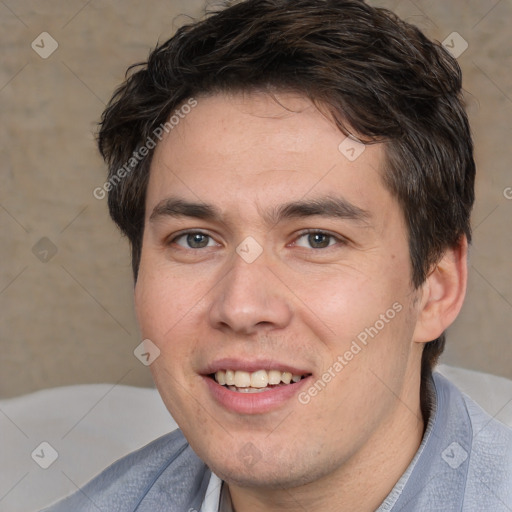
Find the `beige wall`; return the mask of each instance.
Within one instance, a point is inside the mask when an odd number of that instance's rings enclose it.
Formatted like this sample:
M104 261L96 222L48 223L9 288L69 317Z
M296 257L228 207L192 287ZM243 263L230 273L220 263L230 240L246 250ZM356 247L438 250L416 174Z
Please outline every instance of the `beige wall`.
M0 299L1 323L0 396L8 397L52 386L93 382L113 382L151 386L149 371L133 357L133 350L140 342L133 314L131 277L127 245L107 217L106 201L93 198L92 190L103 183L105 172L94 146L93 134L102 109L130 63L144 59L157 41L168 37L182 20L173 20L178 13L199 14L204 1L168 0L91 2L54 0L43 2L22 0L0 2L0 123L1 171L0 202ZM479 170L476 207L474 212L475 240L472 252L469 291L465 308L451 331L444 362L512 377L512 353L510 342L512 327L512 274L510 266L512 201L505 198L503 191L512 186L511 160L512 112L512 41L509 35L512 12L511 0L416 0L371 2L391 8L441 41L457 30L470 45L459 59L464 71ZM58 42L58 50L44 60L30 46L40 33L47 32ZM50 40L36 39L39 53L51 50Z

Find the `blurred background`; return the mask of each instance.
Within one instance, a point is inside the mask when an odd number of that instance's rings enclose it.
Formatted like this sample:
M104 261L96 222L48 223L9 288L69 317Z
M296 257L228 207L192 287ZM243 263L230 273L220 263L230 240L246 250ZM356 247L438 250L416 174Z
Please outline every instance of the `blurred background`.
M1 153L0 188L0 399L56 386L98 382L153 386L149 371L132 353L141 341L134 318L132 295L133 289L128 246L108 217L106 201L94 198L93 190L104 183L106 170L95 148L94 137L102 110L130 64L146 59L151 48L172 35L178 26L204 14L205 0L104 1L100 0L0 0L0 149ZM510 170L512 151L512 41L510 34L512 0L392 0L368 2L392 10L456 52L464 75L468 106L475 139L478 170L476 207L473 216L474 233L468 295L463 311L448 333L447 349L441 362L512 378L512 277L510 253L512 249L512 174Z

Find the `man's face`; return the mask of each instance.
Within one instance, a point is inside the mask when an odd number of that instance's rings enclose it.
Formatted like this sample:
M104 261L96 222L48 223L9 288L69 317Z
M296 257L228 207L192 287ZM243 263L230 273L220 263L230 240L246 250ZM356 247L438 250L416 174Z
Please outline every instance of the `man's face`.
M136 289L136 309L143 337L151 340L161 351L151 368L160 394L195 451L222 479L242 485L289 487L315 480L348 464L355 457L369 456L418 411L420 347L412 339L417 318L416 295L411 286L411 269L406 230L399 205L382 183L384 152L382 144L368 145L358 157L361 146L349 140L305 98L284 94L278 95L279 103L263 94L200 97L196 106L155 149L146 201L146 214L141 263ZM288 384L288 372L303 378ZM234 385L220 385L233 377Z

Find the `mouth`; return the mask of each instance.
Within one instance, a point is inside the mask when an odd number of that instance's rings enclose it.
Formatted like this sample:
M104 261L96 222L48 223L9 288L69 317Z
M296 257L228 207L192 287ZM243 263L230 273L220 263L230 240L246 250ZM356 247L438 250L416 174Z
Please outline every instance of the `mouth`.
M251 372L243 370L225 369L227 370L219 370L214 373L209 374L208 377L220 385L231 391L239 393L257 393L268 392L275 389L292 385L297 383L311 375L307 373L303 374L295 374L283 369L261 369Z
M289 407L294 407L298 402L296 398L300 391L310 383L314 375L305 367L291 365L283 360L258 358L248 359L228 357L218 359L201 370L200 374L206 386L206 392L213 402L222 407L226 412L246 415L263 414Z

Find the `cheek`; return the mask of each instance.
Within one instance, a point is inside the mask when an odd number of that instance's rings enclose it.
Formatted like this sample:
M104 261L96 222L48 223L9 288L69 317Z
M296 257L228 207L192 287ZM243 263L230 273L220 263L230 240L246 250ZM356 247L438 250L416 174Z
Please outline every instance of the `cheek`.
M212 287L205 280L198 277L176 272L166 266L162 269L162 264L147 262L142 265L135 291L135 306L138 324L143 338L151 340L160 350L160 357L149 367L162 394L173 395L165 403L180 403L180 392L183 388L183 382L188 382L189 387L195 385L195 374L191 365L186 363L191 362L200 342L208 337L204 330L207 325L208 290Z
M306 306L301 309L310 318L303 321L313 327L316 337L322 340L325 348L324 357L324 371L329 370L339 357L343 358L337 366L336 376L344 375L336 381L349 389L354 385L360 390L355 394L361 399L368 379L375 380L375 374L392 381L401 373L406 364L410 349L415 320L415 312L412 306L411 291L399 268L408 268L408 260L401 261L400 265L396 265L398 258L388 257L385 262L381 259L363 269L345 268L338 268L328 276L303 282L297 295L303 299Z
M186 279L169 271L160 270L154 265L151 271L147 271L141 265L141 271L135 289L135 307L138 323L143 336L162 342L172 336L172 330L189 317L193 315L200 304L202 295L197 284L187 285Z
M183 278L165 276L163 272L157 271L154 265L151 273L142 268L135 289L135 305L138 323L143 338L151 340L160 350L160 355L149 367L156 385L169 411L181 428L189 429L188 423L192 417L196 423L201 423L202 413L195 400L190 400L191 396L199 396L196 386L195 375L190 366L184 363L191 360L191 356L197 345L197 312L201 305L200 297L194 287L185 288ZM184 382L188 390L184 393Z
M392 288L389 283L382 279L382 274L374 274L370 270L363 272L358 270L343 268L337 268L327 274L303 278L297 282L294 289L299 300L303 305L299 308L318 325L318 336L323 338L322 331L340 344L340 348L350 340L354 339L366 328L373 326L380 318L380 314L386 314L400 294L396 288ZM393 316L393 311L387 316Z

